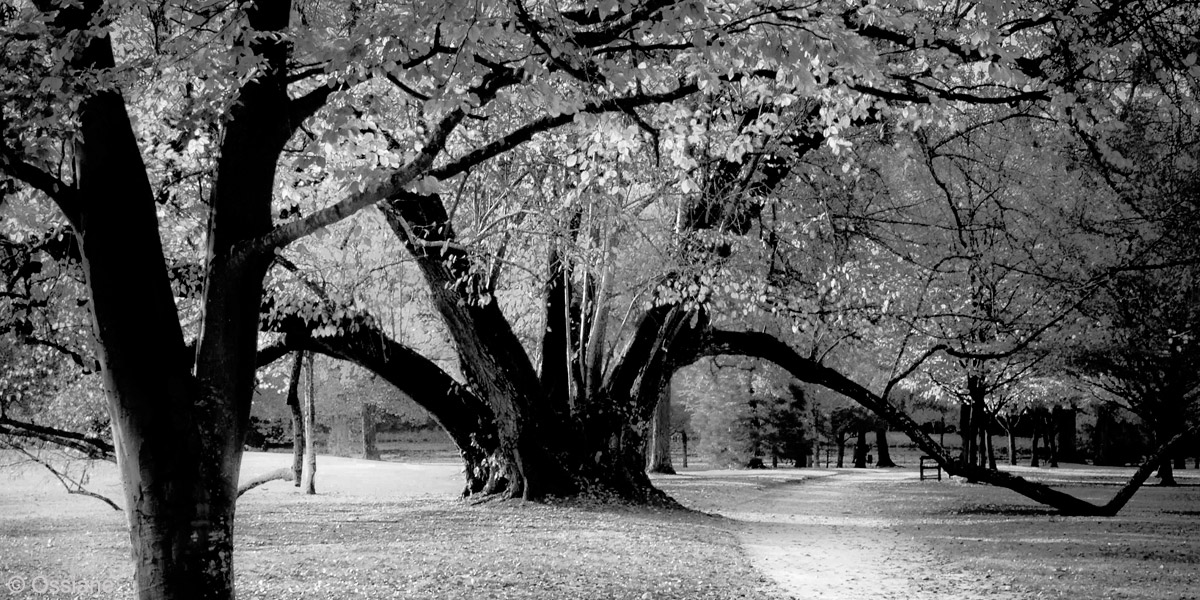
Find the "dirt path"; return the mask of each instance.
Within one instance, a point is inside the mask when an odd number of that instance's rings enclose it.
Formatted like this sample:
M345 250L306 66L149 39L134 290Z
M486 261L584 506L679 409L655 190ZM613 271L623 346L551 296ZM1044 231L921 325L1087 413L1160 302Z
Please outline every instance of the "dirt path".
M982 598L1017 599L1022 597L991 581L986 573L950 572L922 538L898 532L894 504L888 501L898 486L921 485L912 471L846 471L773 485L746 501L718 509L721 514L740 521L740 539L755 566L776 584L784 599L958 600Z

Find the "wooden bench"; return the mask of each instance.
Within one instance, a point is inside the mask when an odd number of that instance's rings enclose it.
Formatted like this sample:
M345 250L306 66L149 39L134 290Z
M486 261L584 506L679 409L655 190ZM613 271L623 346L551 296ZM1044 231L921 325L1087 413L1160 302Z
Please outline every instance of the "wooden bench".
M919 464L920 478L921 482L927 478L926 471L936 471L938 481L942 481L942 468L933 457L927 456L921 456Z

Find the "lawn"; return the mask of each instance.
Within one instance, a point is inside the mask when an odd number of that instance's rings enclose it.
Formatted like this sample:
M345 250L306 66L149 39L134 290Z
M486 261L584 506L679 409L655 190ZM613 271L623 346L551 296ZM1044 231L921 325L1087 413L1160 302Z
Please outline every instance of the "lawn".
M1200 480L1185 470L1183 488L1145 488L1122 515L1114 519L1062 518L1009 492L953 481L917 481L913 470L806 470L690 472L656 481L696 512L569 503L535 505L519 502L464 503L456 499L461 477L454 464L413 464L320 457L317 497L302 496L287 482L272 482L248 493L239 504L236 558L239 598L348 598L707 599L813 597L788 588L787 581L825 582L845 598L1197 598L1195 576L1200 558ZM130 596L125 517L94 499L69 495L34 468L0 469L0 578L84 583L84 599ZM1111 493L1124 470L1066 468L1025 471L1097 497ZM287 464L287 455L248 453L244 473L251 476ZM92 488L118 500L120 496L113 467L101 464L92 475ZM904 592L888 596L872 578L883 571L861 568L872 563L886 564ZM822 526L838 535L819 535Z

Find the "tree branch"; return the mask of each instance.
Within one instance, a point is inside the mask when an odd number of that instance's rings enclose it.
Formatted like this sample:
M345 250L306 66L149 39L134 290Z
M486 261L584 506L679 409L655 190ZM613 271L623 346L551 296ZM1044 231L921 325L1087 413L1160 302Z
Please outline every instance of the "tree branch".
M544 116L510 132L505 136L431 171L431 175L441 181L458 175L483 162L515 147L531 139L535 135L572 122L578 113L597 114L611 112L620 112L627 113L635 108L653 104L666 103L681 99L699 91L698 86L694 83L681 85L670 91L654 94L645 94L588 103L576 113Z
M116 463L113 445L101 438L77 432L59 429L16 420L10 418L0 412L0 434L39 440L77 451L92 459L104 460Z

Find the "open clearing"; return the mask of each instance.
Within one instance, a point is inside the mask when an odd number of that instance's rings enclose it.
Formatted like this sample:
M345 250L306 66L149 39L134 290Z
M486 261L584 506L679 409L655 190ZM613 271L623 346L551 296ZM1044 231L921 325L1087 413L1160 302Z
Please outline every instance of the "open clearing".
M685 504L709 514L618 507L490 502L472 507L456 500L461 478L455 465L387 463L320 457L317 497L301 496L289 482L272 482L245 495L239 505L237 573L240 598L495 598L748 599L825 598L852 599L1098 598L1195 599L1200 551L1200 482L1191 470L1182 472L1182 488L1144 488L1119 518L1062 518L1007 491L955 482L917 481L914 469L852 470L695 471L655 478L657 483ZM130 596L125 517L93 499L68 495L48 477L30 467L0 471L0 579L45 577L48 582L80 582L101 589L69 597L108 598ZM1124 469L1024 470L1097 498L1111 494ZM247 477L288 464L287 455L248 453L243 470ZM114 468L103 464L93 473L92 488L119 500ZM0 597L50 597L0 588Z

